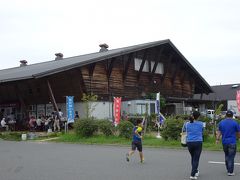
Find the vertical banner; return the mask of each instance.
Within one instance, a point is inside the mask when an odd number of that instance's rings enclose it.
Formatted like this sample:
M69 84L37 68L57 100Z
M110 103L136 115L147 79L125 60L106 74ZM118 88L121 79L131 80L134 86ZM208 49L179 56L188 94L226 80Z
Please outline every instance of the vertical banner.
M240 113L240 90L238 90L236 95L237 107L238 105L238 110Z
M157 93L156 96L156 103L155 104L157 117L158 116L160 115L160 93Z
M74 122L74 96L66 96L66 104L67 118L67 122L70 123Z
M114 97L114 114L115 122L114 122L116 126L120 123L121 113L121 97Z
M160 92L156 94L156 104L155 102L156 112L159 124L162 125L164 120L164 118L160 112Z
M156 94L156 104L155 102L156 111L158 122L160 125L160 92Z

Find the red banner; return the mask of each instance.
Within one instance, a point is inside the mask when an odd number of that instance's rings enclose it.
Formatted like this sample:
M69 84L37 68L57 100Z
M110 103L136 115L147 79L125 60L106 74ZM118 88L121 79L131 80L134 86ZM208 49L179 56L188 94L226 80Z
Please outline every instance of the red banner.
M238 90L236 95L237 107L238 105L238 110L240 113L240 90Z
M118 125L120 123L121 113L120 114L121 110L121 97L114 97L114 111L115 125Z

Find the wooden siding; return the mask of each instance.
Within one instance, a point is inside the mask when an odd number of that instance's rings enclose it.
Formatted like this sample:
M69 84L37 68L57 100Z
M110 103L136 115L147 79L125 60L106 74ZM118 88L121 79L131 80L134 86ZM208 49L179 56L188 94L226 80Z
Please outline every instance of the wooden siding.
M50 99L49 92L47 85L47 79L51 85L52 90L57 103L65 102L65 96L74 96L76 101L80 101L83 92L97 94L100 100L112 100L112 96L119 96L125 99L132 99L141 98L142 95L149 93L160 91L162 96L169 97L193 97L196 82L190 71L180 58L166 46L160 46L139 51L134 53L122 55L121 56L101 61L94 64L87 65L39 79L33 79L2 84L0 86L0 103L15 101L19 101L21 96L26 104L34 104L49 103ZM140 58L150 65L151 61L163 63L164 69L164 74L156 74L149 72L138 71L134 70L134 58ZM143 68L143 63L141 67Z

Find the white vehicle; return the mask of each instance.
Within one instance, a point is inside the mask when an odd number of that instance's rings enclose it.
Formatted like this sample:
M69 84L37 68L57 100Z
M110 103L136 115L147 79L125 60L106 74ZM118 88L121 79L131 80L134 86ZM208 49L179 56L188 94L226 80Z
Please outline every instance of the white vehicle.
M214 118L214 116L215 110L207 109L206 112L206 116L212 119Z

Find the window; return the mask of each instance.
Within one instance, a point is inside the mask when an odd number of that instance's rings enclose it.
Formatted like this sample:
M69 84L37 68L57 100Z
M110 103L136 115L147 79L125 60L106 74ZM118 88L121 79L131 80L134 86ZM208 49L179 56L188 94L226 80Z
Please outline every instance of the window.
M156 108L155 105L156 107L155 103L150 103L150 114L155 114L155 110Z
M146 113L146 104L137 104L137 114L142 114Z
M36 111L36 105L29 105L28 110L31 111Z
M142 59L136 58L134 59L135 69L137 71L139 71L142 61ZM149 72L149 66L147 61L146 60L142 71L145 72Z
M163 63L158 63L156 69L155 74L163 74L164 72ZM155 62L154 61L151 61L151 70L152 72Z
M36 105L29 105L28 108L28 113L29 117L33 116L36 117Z
M141 62L142 64L142 59L138 58L135 58L134 61L134 70L138 71L140 70ZM164 72L164 70L163 63L158 63L155 71L155 74L163 74ZM144 72L149 72L149 64L147 60L146 59L144 66L142 70ZM155 61L151 61L150 67L151 65L151 70L152 72L155 62Z

